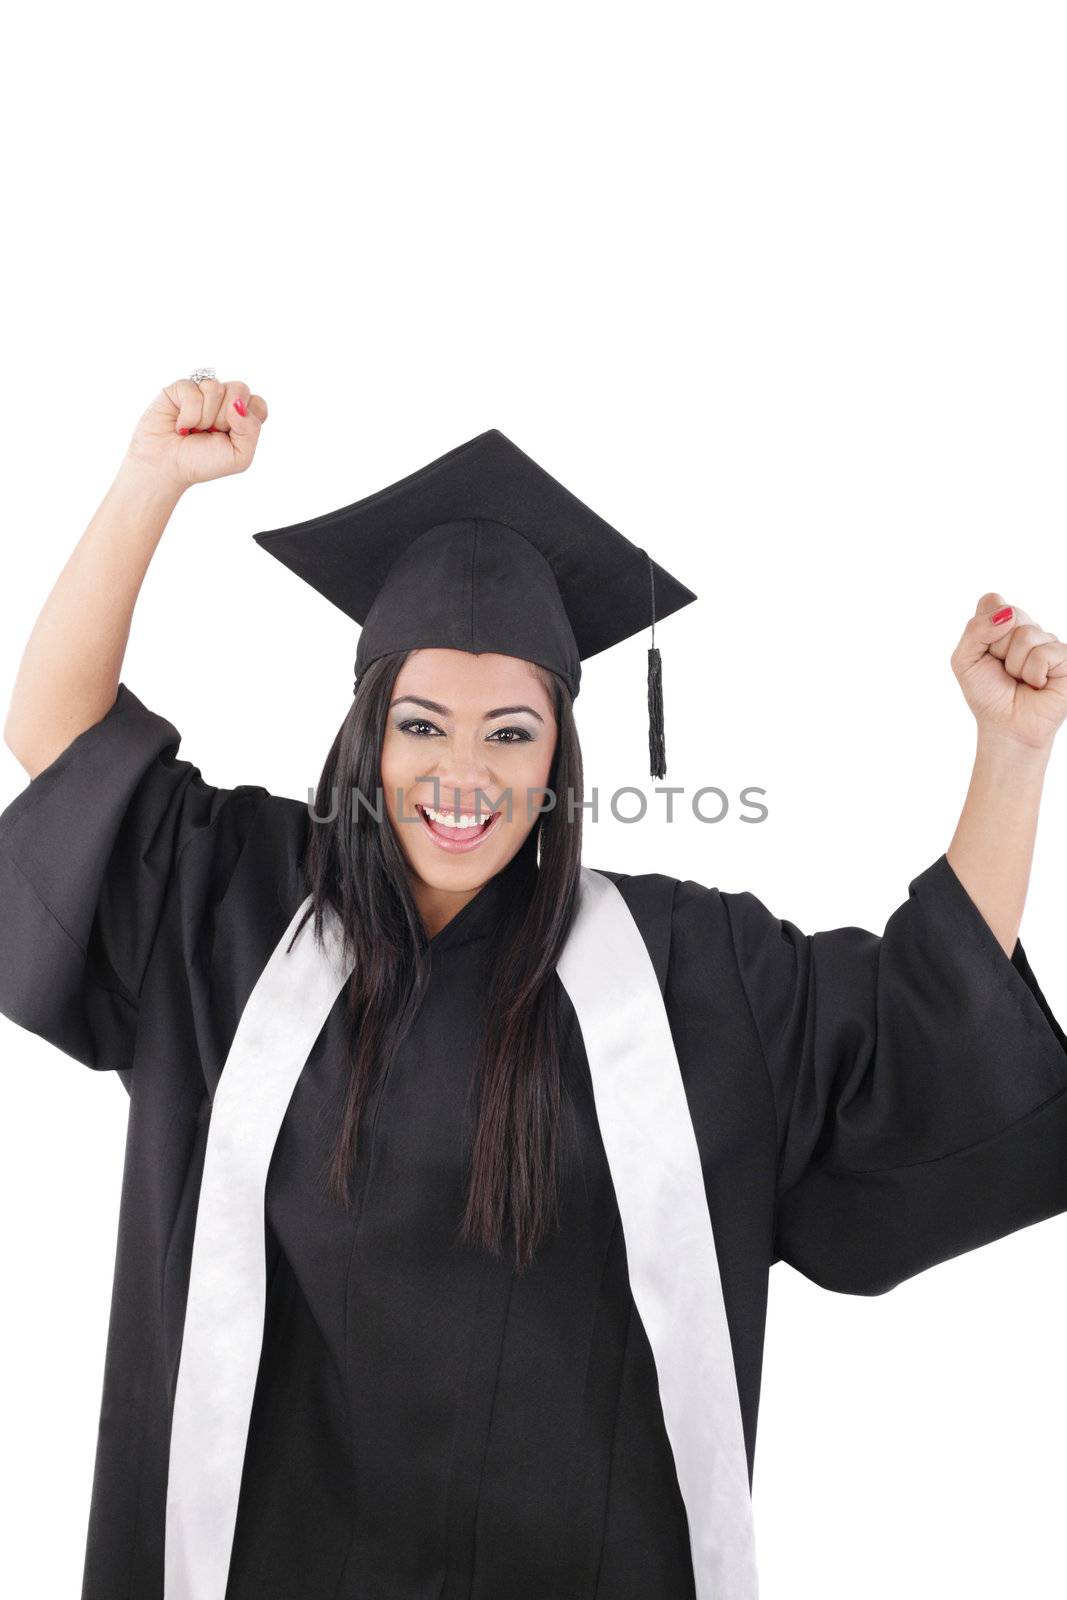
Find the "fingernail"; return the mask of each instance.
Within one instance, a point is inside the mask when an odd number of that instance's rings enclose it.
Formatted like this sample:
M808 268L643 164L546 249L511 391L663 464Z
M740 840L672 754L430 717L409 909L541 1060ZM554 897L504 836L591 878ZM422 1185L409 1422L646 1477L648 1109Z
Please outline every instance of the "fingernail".
M181 435L188 435L191 430L186 427L182 427L178 430Z
M234 409L243 417L247 416L247 407L243 399L238 396L233 401Z
M992 624L997 625L1009 620L1013 614L1013 608L1009 606L1003 608L995 613L990 620Z

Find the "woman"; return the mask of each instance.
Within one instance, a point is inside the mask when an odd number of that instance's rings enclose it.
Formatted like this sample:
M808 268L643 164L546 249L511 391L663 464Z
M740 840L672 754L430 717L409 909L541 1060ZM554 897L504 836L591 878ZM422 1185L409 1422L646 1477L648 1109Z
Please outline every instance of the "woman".
M326 762L313 809L250 785L218 790L176 753L180 735L118 681L133 607L152 553L184 489L250 465L268 408L245 384L180 381L163 390L139 422L120 472L44 607L19 670L5 737L33 780L0 817L5 908L0 1008L88 1066L118 1071L131 1097L118 1259L82 1600L346 1600L751 1598L756 1592L750 1499L769 1266L780 1258L831 1289L868 1295L1067 1206L1067 1043L1018 942L1045 763L1067 706L1067 646L989 594L966 625L951 662L979 728L974 776L949 850L914 878L881 937L853 926L807 935L749 894L580 867L581 767L571 710L582 660L694 597L498 434L483 435L367 500L256 539L362 624L354 700Z

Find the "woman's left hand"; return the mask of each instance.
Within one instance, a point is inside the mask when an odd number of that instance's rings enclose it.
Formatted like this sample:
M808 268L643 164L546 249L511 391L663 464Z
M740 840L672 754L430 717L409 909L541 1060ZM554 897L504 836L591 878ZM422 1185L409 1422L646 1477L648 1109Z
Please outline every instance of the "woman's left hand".
M1067 644L1039 626L1019 607L1010 608L1000 593L983 594L952 655L950 663L978 724L979 736L990 734L1035 749L1048 750L1067 714ZM1004 609L1011 613L999 623L993 619Z

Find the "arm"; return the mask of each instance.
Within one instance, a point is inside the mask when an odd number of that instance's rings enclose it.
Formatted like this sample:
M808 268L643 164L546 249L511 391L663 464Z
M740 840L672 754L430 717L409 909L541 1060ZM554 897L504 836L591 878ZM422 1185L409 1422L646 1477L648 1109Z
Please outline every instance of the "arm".
M953 668L978 723L976 755L964 808L946 855L949 863L1009 958L1014 952L1026 898L1045 771L1055 733L1067 713L1067 645L1035 625L1018 608L1006 608L1000 594L983 595L952 657ZM1006 609L1010 614L997 624L991 619Z
M1067 710L1067 649L1018 612L994 623L1003 599L988 593L968 623L951 662L978 723L978 747L970 790L951 848L916 876L880 935L854 925L807 933L771 912L751 893L722 893L737 970L772 1091L777 1149L773 1259L784 1259L815 1282L842 1293L878 1294L938 1263L1067 1209L1067 1036L1036 981L1017 931L1030 863L1043 773L1052 739Z
M118 472L46 600L24 650L5 723L4 739L31 779L51 764L78 734L102 719L115 700L133 613L148 566L177 503L188 485L242 470L251 463L267 408L260 396L251 396L247 384L181 380L162 390L141 418Z

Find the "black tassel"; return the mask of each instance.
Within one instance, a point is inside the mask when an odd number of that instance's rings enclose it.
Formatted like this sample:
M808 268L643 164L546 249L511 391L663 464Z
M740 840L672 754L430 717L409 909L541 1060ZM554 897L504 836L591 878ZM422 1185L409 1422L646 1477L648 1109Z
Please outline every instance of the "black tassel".
M664 778L666 770L661 655L655 644L655 570L651 559L645 551L649 566L651 638L648 653L647 694L649 722L649 739L650 773L653 778Z
M655 778L664 778L666 770L661 656L658 647L648 648L648 692L650 775Z

